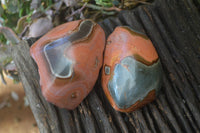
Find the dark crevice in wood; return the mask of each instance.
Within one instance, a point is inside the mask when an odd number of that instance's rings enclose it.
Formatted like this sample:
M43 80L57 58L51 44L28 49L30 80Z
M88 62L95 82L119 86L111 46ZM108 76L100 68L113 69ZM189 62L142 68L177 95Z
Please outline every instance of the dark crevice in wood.
M163 105L160 105L158 98L156 101L156 105L158 106L158 110L161 115L166 123L168 124L168 126L173 133L176 133L181 131L178 125L177 124L175 119L172 118L175 116L172 115L170 110L165 108L165 110L163 106L168 105L166 104L162 106Z
M168 126L166 122L160 113L156 107L155 109L156 105L153 104L149 104L149 107L151 111L154 121L156 122L157 126L160 131L161 132L168 131L169 133L172 132Z
M136 17L136 12L134 11L123 11L123 13L119 14L119 18L123 25L125 25L129 26L135 30L145 34L144 30L142 26L138 20L137 15ZM126 16L129 15L128 17Z
M119 129L120 129L122 133L128 133L128 129L126 124L125 123L124 119L122 117L122 113L116 112L118 111L113 110L113 114L115 115L116 122L118 123Z
M96 91L95 95L99 96L98 97L97 99L94 100L98 100L99 97L99 101L100 99L102 104L100 105L102 106L98 106L100 111L101 109L103 112L104 113L108 115L103 115L103 117L105 117L106 122L107 120L110 124L110 127L111 125L113 131L107 129L108 132L114 132L114 133L119 131L122 129L118 128L119 129L115 128L120 126L116 125L117 123L117 121L114 125L114 121L116 120L112 120L116 118L116 115L113 114L112 113L113 112L113 109L107 99L103 91L103 88L99 87L101 86L100 81L101 80L98 80L94 88L96 88L95 91ZM94 97L92 98L89 96L90 101L93 101L91 100L95 98ZM93 109L92 104L89 104L91 105L91 109L92 107ZM111 113L112 114L112 116L112 117L107 117L110 116L111 116ZM105 125L109 126L108 124ZM102 108L99 107L103 106L102 107ZM106 121L106 116L107 118L107 119ZM97 117L98 119L98 116Z
M74 120L71 113L65 109L56 108L56 110L60 124L62 131L63 132L68 132L66 131L70 132L69 131L73 133L76 133L75 125Z
M92 91L90 95L88 97L89 105L91 109L91 111L100 128L101 133L102 132L109 133L116 132L112 129L111 122L110 124L109 120L105 114L104 107L103 109L102 104L95 92L96 91Z
M125 124L126 124L128 131L128 133L135 133L136 131L135 132L135 127L134 125L133 127L134 123L130 118L130 114L129 116L128 113L121 113L121 115L123 119Z
M87 99L88 95L85 100L86 109L88 110L89 114L91 117L93 121L95 128L96 133L100 133L101 132L100 129L101 127L101 131L103 126L104 127L103 125L102 127L99 125L99 121L97 120L100 120L95 118L98 116L92 113L94 108L93 109L91 105L95 101L93 100L92 99L92 103L90 99L88 97ZM93 99L97 100L97 98L95 94L93 93L90 94L94 96L94 98ZM105 126L106 126L109 124L107 123ZM113 129L109 130L112 131L112 130Z
M187 105L185 108L184 104L182 104L183 106L182 107L184 112L186 116L189 121L189 123L194 130L194 131L199 130L197 126L197 123L194 121L196 121L194 117L195 117L195 116L191 114L195 113L190 110L189 109ZM185 102L184 101L184 103L185 103ZM190 104L190 103L189 102L189 104Z
M118 122L116 114L115 115L114 110L111 106L111 104L110 106L108 100L106 104L108 105L104 108L107 110L106 113L108 118L110 122L110 124L111 122L113 126L111 127L115 127L115 131L113 132L119 133L117 132L122 132L120 126L119 127L119 122Z
M97 84L99 85L94 87L95 89L96 94L101 101L102 105L102 106L105 110L103 111L107 112L107 110L108 112L107 107L110 106L109 102L107 100L105 95L103 91L103 88L98 86L102 84ZM107 114L107 113L106 112L106 114Z
M96 133L94 121L92 117L91 116L91 112L87 110L84 102L82 102L78 107L78 111L80 112L80 116L81 120L82 123L81 123L83 127L84 131L84 132L89 133Z
M61 127L61 132L64 132L65 131L65 126L63 125L63 122L65 122L64 118L66 117L62 118L61 113L60 111L59 108L56 109L55 107L56 113L58 115L58 121L60 121L59 125L60 124L60 127ZM68 129L70 132L73 132L70 129ZM69 126L69 125L66 125ZM67 123L68 124L68 123Z
M155 119L153 115L152 110L151 110L149 105L146 106L148 107L146 107L149 113L149 115L152 121L155 131L157 132L161 132L163 130L160 131L159 126Z
M183 111L183 116L187 118L188 120L189 121L190 121L188 117L187 112L186 113L184 109ZM193 130L194 133L196 128L195 129L193 124L192 126L192 123L189 122L189 126L190 125L192 130Z
M94 87L97 89L95 89L96 91L95 96L96 94L99 99L95 99L95 100L99 100L99 102L90 102L92 103L99 106L95 107L97 108L91 106L93 106L91 103L90 105L92 109L92 111L95 117L99 122L103 120L104 123L102 123L100 124L106 124L106 128L105 125L104 126L105 129L102 130L107 130L107 132L114 132L114 133L119 131L121 129L117 129L116 126L118 125L114 124L113 117L111 117L112 108L108 101L107 100L102 88L98 85ZM90 101L95 97L93 97L89 96ZM96 112L96 110L100 111L101 112ZM98 105L100 104L100 106Z
M77 109L76 109L72 111L71 110L73 118L75 123L76 131L76 133L82 133L82 129L83 129L81 126L79 117L77 111Z
M161 116L165 117L166 120L169 125L169 126L173 133L180 133L182 132L180 127L179 126L178 121L176 119L175 114L171 111L171 107L169 105L168 101L167 101L165 96L164 95L160 95L162 96L159 96L157 100L158 105L158 109L159 108L161 113L163 113L163 115Z
M146 111L146 107L144 106L141 111L141 112L146 123L147 127L150 131L152 133L156 132L155 131L154 127L153 129L154 126L152 126L152 122L149 118L149 115L145 113L149 113L147 112Z
M153 121L149 113L147 106L146 105L143 109L144 115L144 119L145 117L148 122L148 124L150 128L152 133L156 133L156 129Z
M142 109L140 110L138 110L130 114L132 114L132 118L133 117L137 120L138 120L140 128L142 131L143 132L149 132L147 133L151 132L147 125L147 122L145 120L143 115L142 114Z
M106 27L108 27L107 23L110 21L107 19L104 20L104 21L100 23L100 25L103 29L105 33L106 37L107 40L107 38L111 33L112 31Z
M199 13L200 11L200 2L197 0L193 0L193 2L198 11Z
M130 113L126 113L127 117L128 120L126 122L130 123L132 126L131 127L135 128L132 130L134 133L141 132L139 128L138 130L138 126L136 124L136 120L134 120Z

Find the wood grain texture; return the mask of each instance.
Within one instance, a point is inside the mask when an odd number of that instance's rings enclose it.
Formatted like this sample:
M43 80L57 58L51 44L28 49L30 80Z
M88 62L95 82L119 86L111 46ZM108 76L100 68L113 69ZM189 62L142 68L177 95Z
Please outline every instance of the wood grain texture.
M200 132L200 59L200 15L192 0L157 0L151 5L140 6L130 11L123 11L116 17L112 17L105 20L100 23L107 36L113 31L116 26L121 25L127 25L146 34L152 41L157 51L164 69L163 86L160 93L155 101L132 113L120 113L115 111L108 102L101 88L99 79L95 86L93 91L89 95L75 110L71 111L60 109L45 101L41 94L39 83L39 77L36 65L29 55L29 46L23 41L12 50L13 57L19 72L21 80L24 86L25 91L35 118L39 128L42 133L51 133L49 132L61 133L65 132L70 133L82 133L86 132L97 133L116 133L121 132L125 133L146 132L171 132L175 133L188 132L186 133Z

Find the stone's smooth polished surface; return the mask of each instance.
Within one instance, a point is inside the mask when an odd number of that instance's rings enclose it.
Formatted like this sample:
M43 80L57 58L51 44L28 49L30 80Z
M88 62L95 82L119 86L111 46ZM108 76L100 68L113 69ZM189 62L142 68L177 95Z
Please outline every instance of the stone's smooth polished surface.
M144 35L132 30L128 27L122 26L116 28L112 34L108 38L107 43L104 55L104 61L102 75L102 85L105 93L112 106L117 110L123 112L130 112L135 110L154 100L155 98L157 88L158 90L161 86L162 74L162 69L160 61L156 51L151 41Z
M80 20L78 21L68 22L53 29L48 33L41 38L31 47L30 51L31 55L34 59L38 66L40 77L40 83L42 90L42 92L46 100L62 108L73 109L77 107L88 94L92 89L98 77L99 71L102 65L103 57L103 52L105 44L105 34L103 30L99 25L94 22L90 20Z

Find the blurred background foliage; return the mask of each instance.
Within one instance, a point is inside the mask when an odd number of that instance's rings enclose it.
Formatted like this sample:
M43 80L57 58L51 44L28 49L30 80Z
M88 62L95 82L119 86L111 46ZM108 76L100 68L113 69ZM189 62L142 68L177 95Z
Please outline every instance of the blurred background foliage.
M31 4L32 0L1 0L0 13L0 22L2 26L5 26L10 28L14 30L16 32L19 32L17 31L16 31L17 25L18 20L22 17L28 15L29 17L26 18L26 22L29 23L31 22L30 16L31 16L33 12L34 9L31 6ZM42 0L39 8L37 9L42 10L43 10L48 7L52 5L52 0ZM3 44L8 44L2 34L1 33L0 39L0 43ZM37 4L36 2L35 4Z
M37 10L41 10L42 11L46 9L48 7L52 5L52 0L45 0L39 1L41 0L36 1L28 0L1 0L0 3L0 26L7 27L11 28L15 33L19 33L23 30L24 26L22 23L26 23L27 24L31 23L31 16L34 10L34 4L39 5L39 7L37 7ZM14 64L11 57L10 53L10 44L9 40L6 39L3 34L0 34L0 78L3 83L6 84L6 82L4 78L3 71L8 77L12 78L15 83L18 83L19 80L17 72ZM25 16L28 16L23 19L24 20L20 22L19 20Z

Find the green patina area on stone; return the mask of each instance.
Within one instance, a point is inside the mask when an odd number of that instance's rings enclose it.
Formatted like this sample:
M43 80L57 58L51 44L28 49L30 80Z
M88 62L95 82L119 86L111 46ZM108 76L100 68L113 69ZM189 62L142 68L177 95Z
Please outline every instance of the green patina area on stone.
M149 66L146 65L136 60L132 56L128 56L123 59L120 63L115 66L114 70L111 74L113 75L108 84L108 88L110 93L116 104L120 109L126 109L137 102L137 101L141 101L147 96L150 91L158 89L161 87L162 74L162 70L160 60L159 60L155 63Z

